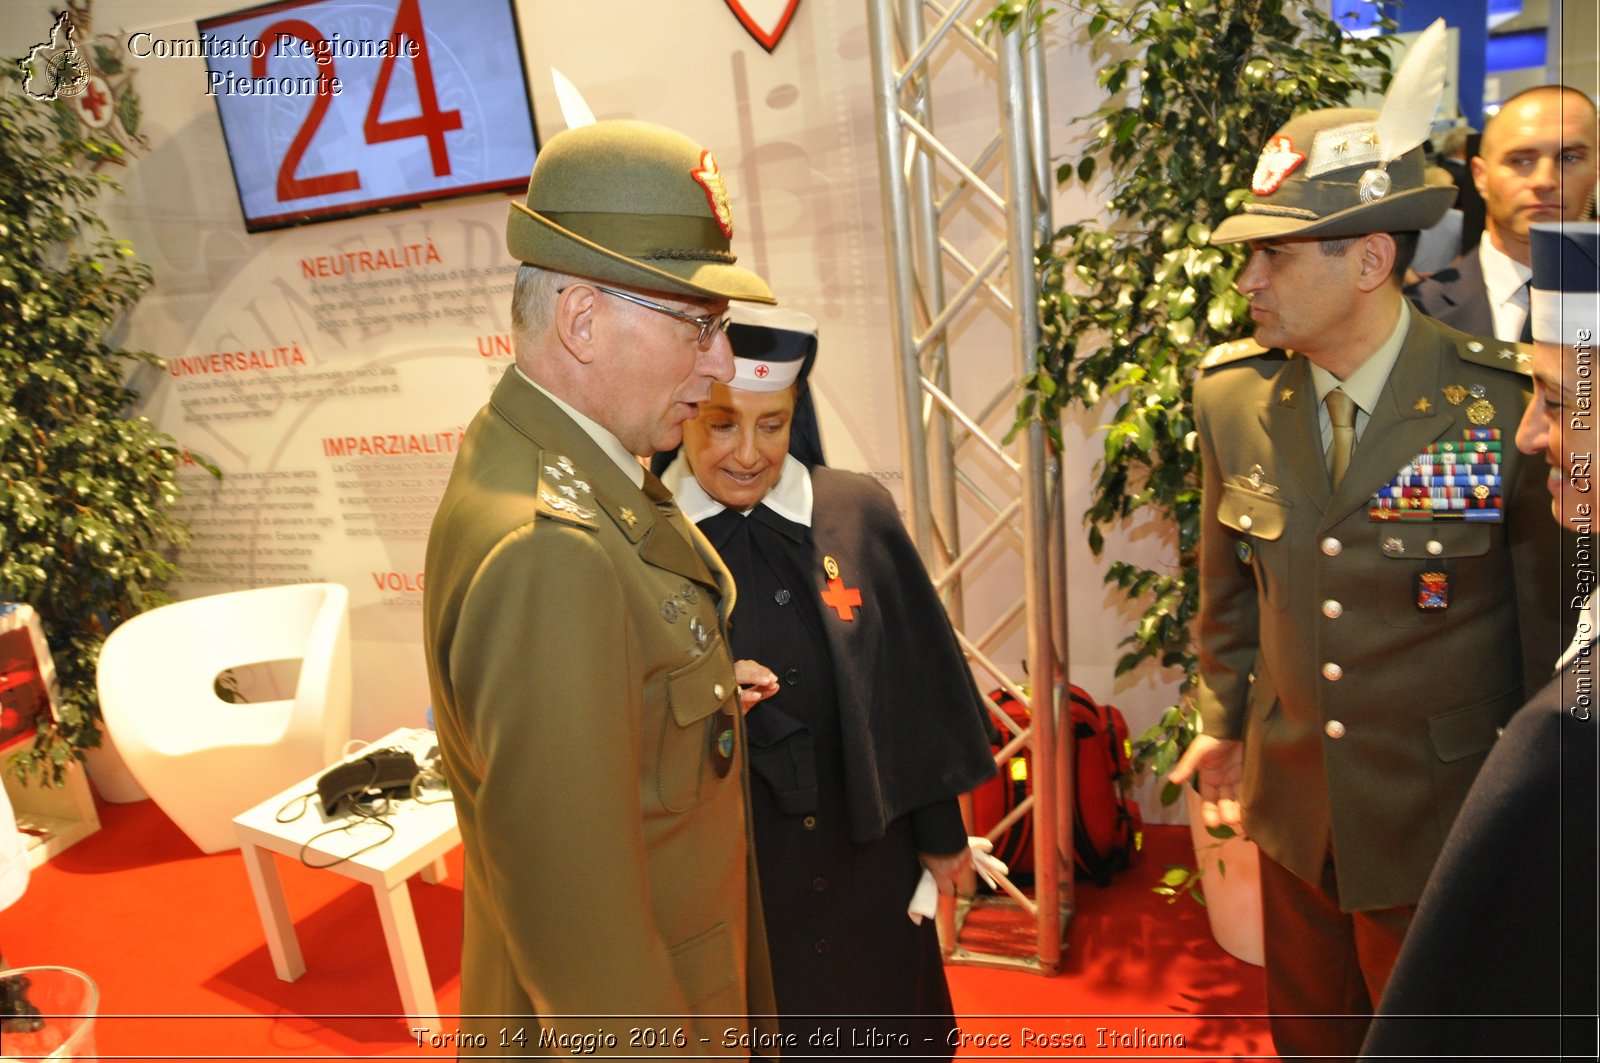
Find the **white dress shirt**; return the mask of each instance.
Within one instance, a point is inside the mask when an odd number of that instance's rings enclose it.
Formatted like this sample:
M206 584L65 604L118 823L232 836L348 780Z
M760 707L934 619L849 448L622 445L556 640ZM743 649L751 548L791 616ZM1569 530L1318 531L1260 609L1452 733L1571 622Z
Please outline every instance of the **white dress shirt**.
M1494 246L1489 234L1486 230L1480 238L1478 252L1494 326L1495 339L1513 342L1518 341L1528 314L1528 296L1526 287L1531 277L1531 268L1513 260Z

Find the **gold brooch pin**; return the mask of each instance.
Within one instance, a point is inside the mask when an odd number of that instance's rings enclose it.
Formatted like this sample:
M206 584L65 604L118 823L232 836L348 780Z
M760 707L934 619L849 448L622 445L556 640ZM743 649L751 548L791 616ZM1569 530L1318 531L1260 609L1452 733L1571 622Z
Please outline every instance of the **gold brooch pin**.
M638 519L634 512L629 507L621 507L619 513L620 517L630 528L636 525Z

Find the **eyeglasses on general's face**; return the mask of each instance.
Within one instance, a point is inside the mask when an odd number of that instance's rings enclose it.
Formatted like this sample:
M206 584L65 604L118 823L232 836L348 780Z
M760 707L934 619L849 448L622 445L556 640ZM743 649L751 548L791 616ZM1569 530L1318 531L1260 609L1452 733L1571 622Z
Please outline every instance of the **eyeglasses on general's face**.
M693 316L635 294L592 282L586 282L592 287L602 292L693 325L698 331L695 344L703 351L709 350L717 335L726 331L732 322L727 314ZM563 288L557 291L558 296L567 289Z

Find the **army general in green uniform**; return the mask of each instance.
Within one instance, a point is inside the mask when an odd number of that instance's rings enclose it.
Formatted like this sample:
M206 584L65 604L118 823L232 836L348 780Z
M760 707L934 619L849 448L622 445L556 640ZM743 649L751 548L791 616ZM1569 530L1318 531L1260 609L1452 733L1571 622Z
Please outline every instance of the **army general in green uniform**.
M1244 210L1219 225L1213 243L1249 242L1250 256L1235 285L1249 299L1255 339L1218 347L1203 362L1193 402L1203 474L1199 698L1204 730L1173 774L1179 781L1198 770L1206 822L1238 826L1261 847L1268 1006L1280 1055L1333 1059L1355 1055L1432 865L1479 767L1511 714L1547 680L1560 649L1559 546L1542 464L1517 453L1513 437L1528 394L1527 349L1457 333L1408 306L1399 287L1417 237L1448 208L1453 191L1425 185L1420 145L1384 162L1372 111L1330 110L1301 115L1279 130L1262 154Z
M465 916L461 997L463 1054L746 1057L776 1026L748 1018L774 1011L747 821L741 698L724 631L734 592L722 562L635 457L676 445L713 383L733 375L724 313L730 299L773 302L765 282L735 264L728 198L715 158L684 136L641 122L601 122L556 135L539 153L525 203L512 204L506 242L522 267L513 294L515 361L467 431L428 542L425 639L439 745L458 809L465 850Z

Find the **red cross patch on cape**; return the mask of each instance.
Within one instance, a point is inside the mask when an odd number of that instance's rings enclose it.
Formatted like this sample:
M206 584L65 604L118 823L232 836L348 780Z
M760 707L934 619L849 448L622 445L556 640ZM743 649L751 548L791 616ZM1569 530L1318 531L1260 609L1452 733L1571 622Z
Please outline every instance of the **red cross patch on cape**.
M854 609L862 606L862 597L859 588L849 587L844 584L837 561L832 555L824 556L824 572L827 579L826 589L821 594L823 603L836 611L841 621L854 621Z

